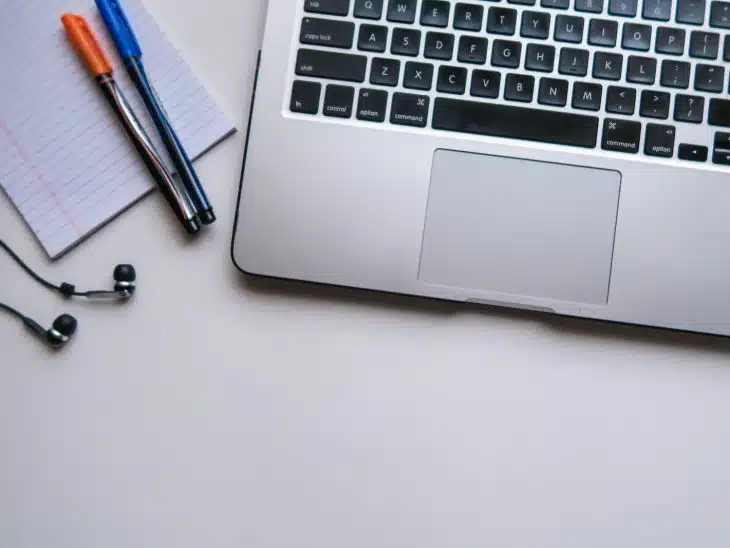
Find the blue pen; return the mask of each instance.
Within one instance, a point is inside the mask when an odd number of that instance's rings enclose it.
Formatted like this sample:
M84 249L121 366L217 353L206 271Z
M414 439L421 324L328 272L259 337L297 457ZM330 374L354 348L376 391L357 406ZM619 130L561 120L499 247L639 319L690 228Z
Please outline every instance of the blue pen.
M142 51L119 0L96 0L97 7L113 39L123 61L154 122L158 132L173 162L179 177L196 208L198 217L203 224L213 224L216 219L213 209L189 158L186 153L150 83L142 62Z

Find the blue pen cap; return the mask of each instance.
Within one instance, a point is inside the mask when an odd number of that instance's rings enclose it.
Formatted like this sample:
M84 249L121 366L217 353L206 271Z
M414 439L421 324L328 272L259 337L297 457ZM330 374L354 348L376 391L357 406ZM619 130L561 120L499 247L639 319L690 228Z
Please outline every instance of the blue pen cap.
M123 61L127 61L133 58L140 58L142 55L142 51L130 24L124 12L119 0L96 0L97 7L114 41L120 55Z

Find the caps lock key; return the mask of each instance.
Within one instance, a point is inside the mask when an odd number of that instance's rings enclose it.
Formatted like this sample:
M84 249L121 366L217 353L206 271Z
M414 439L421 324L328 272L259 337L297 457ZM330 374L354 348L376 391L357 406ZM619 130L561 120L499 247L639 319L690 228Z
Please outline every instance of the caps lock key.
M300 43L307 44L348 49L352 47L355 29L355 24L351 22L339 21L334 20L309 17L305 17L302 22L300 37Z

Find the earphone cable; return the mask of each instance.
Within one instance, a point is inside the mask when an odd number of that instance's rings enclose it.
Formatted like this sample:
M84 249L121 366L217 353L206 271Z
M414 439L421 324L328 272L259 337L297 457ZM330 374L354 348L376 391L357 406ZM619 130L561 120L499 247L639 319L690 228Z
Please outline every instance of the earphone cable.
M26 263L0 238L0 247L30 276L41 285L50 290L58 292L68 297L70 296L79 295L75 292L75 288L73 285L69 284L56 285L43 278L39 275Z
M0 302L0 309L5 311L17 317L22 321L26 321L26 317L21 313L17 310L10 306Z

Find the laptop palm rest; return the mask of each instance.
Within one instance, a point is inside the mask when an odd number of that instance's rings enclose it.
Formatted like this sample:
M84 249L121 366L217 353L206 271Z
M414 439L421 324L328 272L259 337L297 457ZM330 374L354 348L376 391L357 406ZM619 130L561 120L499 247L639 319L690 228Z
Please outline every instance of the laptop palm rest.
M615 171L437 149L434 155L419 274L419 280L429 284L473 290L475 299L485 292L495 292L505 295L600 305L607 304L621 181L621 174Z

